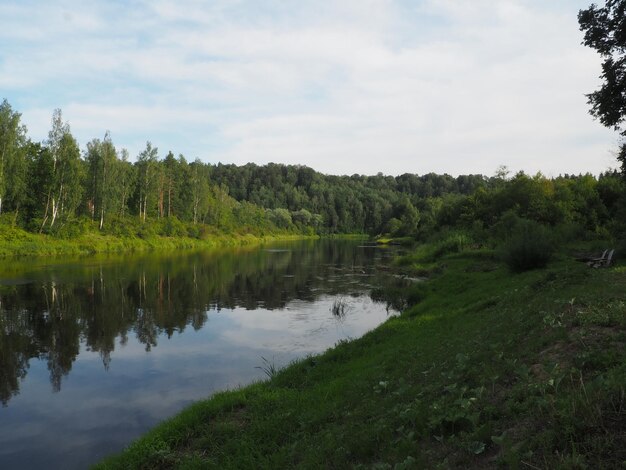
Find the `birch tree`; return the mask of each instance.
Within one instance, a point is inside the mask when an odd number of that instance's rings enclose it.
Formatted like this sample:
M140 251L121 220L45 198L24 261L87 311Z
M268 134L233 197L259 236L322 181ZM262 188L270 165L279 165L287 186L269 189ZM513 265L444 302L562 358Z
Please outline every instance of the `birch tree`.
M87 150L86 159L88 166L88 182L87 186L88 194L88 206L93 220L99 219L99 229L103 228L106 215L115 210L115 206L118 201L118 194L120 191L120 167L116 150L112 142L109 132L107 132L103 141L96 139L87 144Z
M63 123L61 109L56 109L53 114L52 121L52 127L49 133L47 144L52 160L52 181L46 199L46 204L40 233L47 224L51 230L58 218L73 215L80 201L82 192L81 177L82 169L78 144L71 134L69 123Z
M158 201L159 179L158 156L158 148L153 148L149 140L146 144L146 149L140 153L137 159L138 179L139 207L139 211L140 219L145 222L148 212L148 208L152 208L156 207Z
M135 187L137 177L135 166L131 163L129 161L128 151L124 148L120 153L119 169L118 174L119 184L118 203L117 207L119 216L124 217L131 195Z
M191 209L193 223L204 222L209 206L210 187L209 184L206 166L198 159L197 159L189 165L191 202L192 210Z

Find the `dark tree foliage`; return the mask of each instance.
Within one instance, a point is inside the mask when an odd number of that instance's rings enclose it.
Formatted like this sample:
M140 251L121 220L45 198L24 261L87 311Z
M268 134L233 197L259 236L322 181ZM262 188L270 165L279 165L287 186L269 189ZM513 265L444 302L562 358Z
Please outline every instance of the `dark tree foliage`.
M265 208L275 210L283 207L294 213L301 210L321 215L321 226L315 227L325 233L348 232L361 232L374 234L389 233L396 235L409 235L420 227L425 228L428 215L432 213L430 199L443 197L449 194L469 195L477 189L489 185L489 179L481 175L462 175L456 178L446 174L442 175L431 173L423 175L406 174L396 177L380 174L369 176L356 174L348 176L324 175L304 166L286 165L272 163L262 166L251 163L242 166L219 164L211 168L212 181L227 186L230 196L239 201L247 201Z
M623 126L626 115L626 0L607 0L604 8L593 4L587 9L579 11L578 18L580 29L585 32L583 44L596 50L603 57L602 74L603 84L599 89L588 95L588 102L591 106L590 113L604 125L620 132L622 136L626 138L626 130ZM618 158L622 166L622 171L626 174L626 141L621 146Z
M4 100L0 117L0 197L2 201L0 225L13 224L30 231L70 238L95 230L116 236L149 238L156 235L207 238L218 232L263 235L276 231L312 234L361 233L426 240L453 231L460 231L482 241L490 234L497 238L504 236L511 216L532 221L579 239L581 232L622 236L626 231L626 181L616 172L604 174L598 179L591 175L566 175L551 179L539 174L532 176L520 172L508 179L508 171L500 170L491 178L480 175L414 174L390 175L325 175L305 166L271 163L261 166L251 163L241 166L205 163L197 159L189 164L183 156L168 152L163 159L149 142L133 163L125 149L116 149L108 132L103 140L93 138L82 155L67 123L63 123L60 110L55 111L50 139L42 143L32 143L19 125L19 116Z

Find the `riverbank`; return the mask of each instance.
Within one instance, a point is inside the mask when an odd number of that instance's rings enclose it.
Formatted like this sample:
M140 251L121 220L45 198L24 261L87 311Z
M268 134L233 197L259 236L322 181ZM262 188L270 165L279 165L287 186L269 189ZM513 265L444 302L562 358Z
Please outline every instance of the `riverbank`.
M220 394L196 404L136 441L122 454L104 461L98 468L291 468L485 468L503 466L527 468L619 468L626 459L626 269L622 266L594 270L565 256L550 263L547 268L513 275L490 250L467 250L438 258L430 281L415 284L406 297L414 305L360 339L340 344L320 356L306 358L279 372L267 367L268 381ZM405 263L405 269L421 269L415 256Z
M240 233L235 232L223 233L216 230L199 238L178 235L174 236L166 236L155 234L150 234L144 237L103 234L93 231L66 238L61 238L43 234L35 234L18 228L0 224L0 258L13 257L54 256L81 255L103 253L121 253L155 251L167 251L185 249L203 249L230 246L252 245L277 240L292 240L313 237L305 234L283 233L279 232L266 234Z

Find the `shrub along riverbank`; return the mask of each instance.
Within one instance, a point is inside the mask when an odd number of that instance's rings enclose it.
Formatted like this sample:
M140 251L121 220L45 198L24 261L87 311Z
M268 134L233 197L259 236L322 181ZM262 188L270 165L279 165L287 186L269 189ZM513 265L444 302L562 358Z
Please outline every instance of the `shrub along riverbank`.
M466 248L461 242L453 249L426 249L404 259L403 268L412 273L426 268L432 279L424 283L416 283L406 296L413 305L360 339L340 344L320 356L306 358L276 373L270 369L268 381L216 395L194 405L133 443L126 451L103 462L98 468L297 468L485 468L501 466L516 468L622 468L626 459L626 267L620 266L594 270L562 253L544 268L514 274L492 250Z
M199 249L254 244L274 240L298 239L313 236L309 234L278 230L270 231L232 230L224 231L208 226L197 228L197 233L177 232L172 234L155 224L139 225L135 231L127 230L123 233L101 233L93 222L88 221L80 232L57 236L46 234L32 233L6 223L0 223L0 257L29 256L79 255L101 253L117 253L147 251L161 251L181 249Z

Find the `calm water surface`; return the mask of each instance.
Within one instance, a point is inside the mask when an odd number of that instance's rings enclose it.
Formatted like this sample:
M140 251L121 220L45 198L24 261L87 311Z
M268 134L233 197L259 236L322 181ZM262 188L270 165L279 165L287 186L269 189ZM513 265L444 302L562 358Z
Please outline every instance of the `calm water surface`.
M57 468L83 468L122 448L155 424L216 391L264 378L262 356L279 367L310 353L321 352L342 339L359 337L385 320L394 310L384 303L372 300L371 291L389 281L386 267L394 254L389 250L352 242L326 241L287 243L254 249L161 256L87 258L72 260L1 261L0 272L0 469ZM346 315L338 319L330 309L338 298L347 303Z

